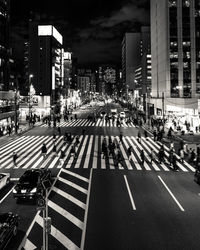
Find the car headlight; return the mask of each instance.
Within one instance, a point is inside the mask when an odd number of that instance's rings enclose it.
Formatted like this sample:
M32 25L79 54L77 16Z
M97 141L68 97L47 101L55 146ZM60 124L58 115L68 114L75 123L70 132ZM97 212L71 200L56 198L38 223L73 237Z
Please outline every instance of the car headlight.
M13 189L13 193L17 193L17 190L15 189Z
M34 188L29 192L32 193L36 193L38 191L36 190L38 189Z

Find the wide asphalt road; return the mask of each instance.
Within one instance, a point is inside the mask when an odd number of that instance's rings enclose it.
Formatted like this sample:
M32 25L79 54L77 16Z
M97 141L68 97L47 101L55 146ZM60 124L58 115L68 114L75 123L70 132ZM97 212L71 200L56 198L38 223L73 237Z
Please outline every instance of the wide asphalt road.
M115 171L102 171L94 170L92 178L90 200L85 245L85 250L133 250L153 250L159 250L163 249L178 250L195 250L199 249L200 239L200 232L199 228L200 222L200 188L193 180L193 176L186 173L179 173L171 172L158 174L153 172Z

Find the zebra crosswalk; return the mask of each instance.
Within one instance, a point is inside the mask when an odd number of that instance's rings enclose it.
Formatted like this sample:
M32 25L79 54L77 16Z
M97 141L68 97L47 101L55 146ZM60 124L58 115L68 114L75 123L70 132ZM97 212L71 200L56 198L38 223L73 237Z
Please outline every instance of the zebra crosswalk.
M91 126L100 127L117 127L117 122L115 121L110 120L110 121L106 123L105 119L100 119L100 118L95 121L96 122L85 119L80 119L69 121L61 121L59 124L60 127L93 127ZM120 123L119 127L135 127L135 125L131 122L127 124L124 119ZM48 124L42 124L41 127L48 127Z
M165 145L165 162L161 163L161 164L157 161L151 163L150 156L149 156L152 149L154 150L156 154L158 153L161 143L155 141L150 137L146 139L142 137L140 144L134 136L124 136L121 144L118 136L88 135L81 135L79 139L79 145L75 144L75 137L70 144L65 141L63 136L57 136L55 142L57 152L53 152L54 141L52 136L36 136L28 135L26 136L22 136L16 140L9 143L0 148L0 169L19 169L48 168L50 169L55 168L76 169L80 168L85 169L108 169L112 170L117 169L133 170L142 171L142 170L149 171L170 171L169 162L169 148ZM102 142L104 138L108 145L109 137L117 144L122 156L122 163L117 164L116 160L112 155L104 158L101 151ZM176 161L181 172L195 172L195 168L186 162ZM41 152L42 144L45 143L47 148L47 156L44 158ZM70 155L71 144L76 146L76 156ZM141 163L140 154L141 150L144 150L145 160L143 166ZM12 159L13 152L17 153L18 157L15 166ZM128 159L128 146L132 146L132 150L130 158ZM64 158L60 160L60 155L61 149L65 154ZM177 158L180 159L180 158L177 154Z

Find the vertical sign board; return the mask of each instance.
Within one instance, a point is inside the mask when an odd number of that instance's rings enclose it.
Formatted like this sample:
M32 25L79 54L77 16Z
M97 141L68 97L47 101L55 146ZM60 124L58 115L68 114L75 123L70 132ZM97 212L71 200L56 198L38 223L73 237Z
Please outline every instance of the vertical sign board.
M55 66L52 66L52 90L55 90Z

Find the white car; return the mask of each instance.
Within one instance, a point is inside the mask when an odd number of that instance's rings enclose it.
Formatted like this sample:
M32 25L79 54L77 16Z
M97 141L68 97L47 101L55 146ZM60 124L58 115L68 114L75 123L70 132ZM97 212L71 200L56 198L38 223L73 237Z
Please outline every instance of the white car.
M125 118L126 117L125 112L120 112L120 118Z
M0 173L0 190L5 186L8 184L9 184L10 180L10 173Z
M81 106L81 109L84 110L87 108L85 106Z

